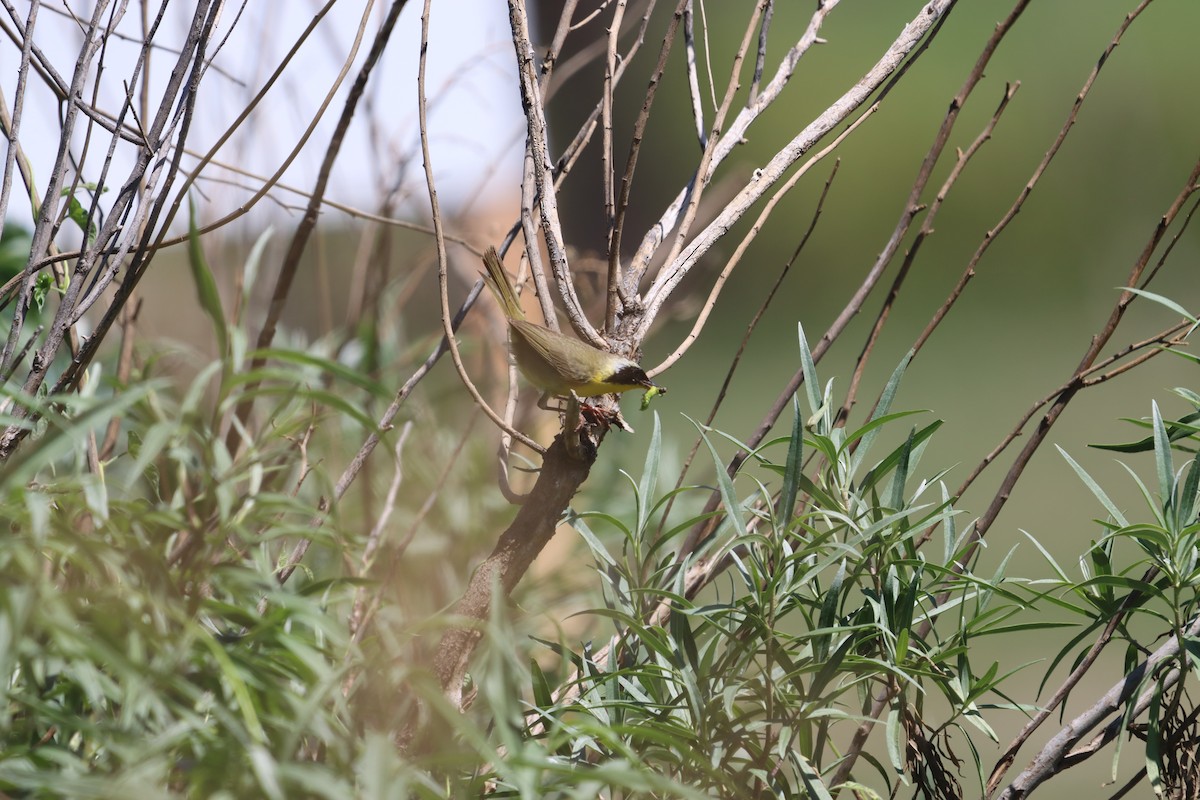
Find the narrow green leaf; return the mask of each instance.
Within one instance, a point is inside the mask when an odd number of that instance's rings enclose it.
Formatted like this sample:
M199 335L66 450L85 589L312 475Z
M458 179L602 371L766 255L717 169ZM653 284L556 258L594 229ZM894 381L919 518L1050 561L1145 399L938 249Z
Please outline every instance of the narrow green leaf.
M910 433L901 451L901 455L893 479L892 487L891 508L897 510L904 508L904 492L909 470L909 463L916 431L915 427Z
M695 425L707 447L714 462L716 478L719 492L727 517L736 528L739 533L745 530L745 523L741 511L741 507L734 489L732 481L726 470L720 457L708 434L709 429L695 421L687 418Z
M809 405L809 412L813 415L817 414L822 408L822 401L820 393L820 386L814 362L804 333L803 324L798 322L798 330L802 367L805 388Z
M0 494L30 481L39 470L48 467L77 449L80 442L86 441L89 431L93 431L113 418L123 415L127 409L167 385L166 381L152 379L130 387L117 396L100 400L76 400L78 406L73 407L69 417L57 412L42 399L23 393L20 389L0 386L0 397L6 397L42 416L46 429L37 442L37 446L18 449L0 472Z
M220 356L224 358L228 353L226 319L215 280L202 249L197 225L195 203L189 196L189 224L188 247L189 263L199 303L212 322Z
M1084 590L1094 587L1114 587L1130 594L1135 593L1147 596L1156 596L1162 594L1154 584L1133 578L1113 575L1109 576L1099 575L1076 584L1076 590Z
M833 800L833 796L821 778L819 773L814 766L801 754L795 752L795 757L799 762L800 775L806 789L808 797L814 800Z
M253 290L264 251L274 233L274 226L268 226L256 240L251 249L243 266L242 290L248 297Z
M1183 359L1197 365L1200 365L1200 357L1194 353L1190 353L1179 350L1172 347L1163 348L1169 354ZM1190 334L1200 323L1193 323L1192 328L1186 333Z
M308 352L286 349L268 348L255 351L251 356L271 362L289 363L312 367L366 391L377 397L390 398L392 394L387 388L358 371L334 360L318 356Z
M206 646L220 667L220 673L228 683L229 689L235 697L244 722L246 731L254 742L260 744L267 741L267 735L260 722L257 710L243 676L225 650L225 645L211 637L201 636L198 641Z
M1173 462L1170 443L1157 403L1152 400L1152 415L1155 444L1155 459L1157 470L1159 495L1164 513L1164 519L1170 519L1174 493L1174 477Z
M814 645L814 662L823 663L827 660L834 633L834 623L842 589L846 575L846 561L842 559L832 581L824 592L819 619L819 628L829 631L815 638Z
M848 437L848 441L852 441L856 438L861 437L861 442L856 450L851 470L856 473L865 458L878 434L881 423L871 426L887 416L898 390L901 380L914 355L914 351L910 350L896 367L884 388L877 405L866 425Z
M1185 387L1175 387L1172 391L1176 394L1181 397L1194 406L1200 407L1200 393L1197 392Z
M901 709L894 701L887 715L885 727L886 731L886 747L892 767L897 774L904 774L903 741L903 730L901 724Z
M1200 421L1200 412L1192 412L1177 420L1164 423L1168 431L1168 438L1173 442L1186 438L1193 437L1200 432L1200 426L1193 424ZM1154 435L1136 441L1117 444L1090 444L1089 447L1116 452L1133 453L1152 451L1154 444ZM1142 420L1125 419L1130 422L1141 427L1150 427L1149 423Z
M1161 726L1162 712L1161 706L1162 696L1162 681L1155 681L1151 696L1146 728L1145 763L1148 781L1156 797L1165 796L1161 767L1163 755L1163 746Z
M657 484L662 443L660 417L656 409L653 416L652 432L643 468L642 476L638 489L639 498L638 509L638 521L637 530L642 533L646 529L652 503L657 492Z
M1109 513L1119 526L1126 527L1130 524L1095 480L1060 446L1054 445L1084 483Z
M861 427L847 434L841 449L846 449L853 445L856 440L861 440L856 451L854 462L856 466L861 462L866 449L882 427L893 421L917 414L927 413L920 410L912 410L874 417Z
M89 224L87 211L79 200L76 194L72 192L70 186L62 189L62 196L68 197L68 204L67 215L85 234L86 242L89 247L94 243L97 233L97 227L94 221ZM82 189L87 187L77 187Z
M943 554L943 563L947 564L951 563L956 545L957 533L954 513L948 513L943 524L944 541ZM952 512L951 499L944 482L939 482L941 493L942 505Z
M918 603L918 596L921 586L920 579L922 572L919 563L896 601L895 626L897 636L896 653L896 661L901 664L907 657L914 617Z
M576 514L569 512L565 521L575 529L588 545L597 559L614 568L618 564L605 547L591 530L584 520Z
M553 705L553 696L549 682L536 659L530 657L530 666L533 696L538 708L543 710L548 709Z
M1161 295L1135 288L1120 287L1121 289L1145 298L1161 305L1179 314L1194 323L1198 321L1197 317L1189 312L1177 303Z
M861 482L860 491L866 491L872 488L888 475L904 455L917 453L917 447L927 441L942 425L943 421L937 420L918 431L912 437L869 470ZM909 460L910 469L914 463L914 459L910 455Z
M336 392L300 386L274 385L264 385L251 392L244 392L239 396L239 400L269 396L276 396L311 401L320 406L324 406L339 412L355 420L366 430L374 432L377 428L377 422L362 409L348 401L343 395ZM236 377L243 379L236 382L243 382L251 373L243 373ZM263 374L262 370L253 374Z
M1200 492L1200 458L1193 458L1189 467L1183 486L1177 499L1177 512L1175 520L1175 525L1177 530L1184 528L1195 518L1195 510L1198 492Z
M1062 583L1070 584L1070 579L1065 571L1057 562L1046 548L1033 535L1022 529L1018 530L1027 537L1039 551L1056 573Z
M786 460L786 466L781 490L780 507L783 530L789 529L794 515L803 458L803 425L801 419L798 396L793 395L792 401L793 411L793 423Z
M682 655L686 660L682 662L694 671L699 666L700 660L695 638L687 615L681 614L671 614L669 622L672 640L681 647Z

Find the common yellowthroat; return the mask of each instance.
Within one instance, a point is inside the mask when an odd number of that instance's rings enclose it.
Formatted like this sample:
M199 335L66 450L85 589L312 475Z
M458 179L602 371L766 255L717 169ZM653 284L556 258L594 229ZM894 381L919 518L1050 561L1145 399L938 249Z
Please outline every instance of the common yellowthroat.
M495 248L491 246L484 255L485 281L496 296L509 322L511 347L516 364L528 380L545 393L539 405L545 407L546 396L567 396L590 397L642 388L658 394L666 391L653 383L642 368L633 360L604 351L571 336L556 332L527 320L519 304L512 282L502 264Z

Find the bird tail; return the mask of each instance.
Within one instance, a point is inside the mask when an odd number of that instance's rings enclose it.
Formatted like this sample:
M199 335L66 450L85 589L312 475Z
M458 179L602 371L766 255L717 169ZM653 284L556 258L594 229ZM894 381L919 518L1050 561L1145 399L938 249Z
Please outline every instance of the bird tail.
M509 319L525 320L525 315L519 303L512 282L505 269L495 248L490 246L484 255L484 264L487 270L484 276L485 281L500 303Z

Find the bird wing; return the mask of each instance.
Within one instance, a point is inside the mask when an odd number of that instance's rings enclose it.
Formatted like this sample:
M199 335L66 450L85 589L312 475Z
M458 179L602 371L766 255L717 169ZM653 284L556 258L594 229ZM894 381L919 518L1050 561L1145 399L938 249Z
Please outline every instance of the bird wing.
M613 355L594 347L575 338L523 320L510 320L512 331L556 372L564 387L568 387L572 384L587 384L599 376L590 373L587 365L598 363L597 356L607 361L614 359Z

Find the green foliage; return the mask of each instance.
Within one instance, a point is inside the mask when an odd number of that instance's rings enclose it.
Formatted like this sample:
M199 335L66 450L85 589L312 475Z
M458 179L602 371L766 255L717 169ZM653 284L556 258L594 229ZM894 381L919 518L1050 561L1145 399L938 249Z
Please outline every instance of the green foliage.
M0 561L8 584L0 599L0 667L8 689L0 717L5 745L0 761L0 785L8 792L98 797L183 792L198 795L289 797L301 790L315 796L346 796L355 752L347 733L341 687L349 641L336 609L344 606L352 587L337 580L298 580L281 586L275 575L278 560L297 535L327 541L331 533L309 525L315 498L308 492L294 493L295 469L286 438L306 423L303 400L277 409L275 434L232 457L215 431L205 426L201 398L212 371L203 373L181 403L172 398L161 381L144 381L106 401L81 401L69 409L40 408L47 429L6 472L2 490L8 535L0 538ZM85 442L117 414L127 418L127 449L97 472L86 470ZM316 770L311 762L317 752L327 766Z
M18 225L7 221L0 239L0 285L5 283L23 272L30 257L30 251L32 244L31 233ZM61 285L56 284L54 276L48 271L41 271L36 276L32 293L32 304L35 314L40 313L50 292L56 291L60 294L65 293L69 278Z
M648 770L711 797L829 797L828 778L837 765L836 734L853 729L877 689L898 688L887 717L887 763L875 762L885 785L905 775L919 782L934 780L914 758L917 741L935 754L964 721L994 737L979 704L1002 680L999 664L973 665L968 650L974 638L999 632L1026 600L1006 585L1003 568L990 578L961 569L968 530L958 531L951 500L936 478L916 479L922 452L937 423L913 430L892 450L874 454L881 433L908 414L888 414L905 363L898 368L871 420L855 431L835 426L832 385L821 386L802 337L802 364L806 374L807 417L796 404L791 434L751 452L751 461L785 481L777 491L758 481L742 496L722 469L713 430L701 430L714 461L724 521L701 549L680 563L669 544L703 517L669 523L661 518L667 498L653 499L658 455L657 424L642 478L630 483L638 512L628 522L600 512L579 513L570 519L594 554L604 584L606 607L592 612L613 622L618 643L598 662L588 650L563 653L574 673L569 693L552 694L544 672L533 670L533 740L584 776L635 758ZM733 577L693 600L687 598L687 573L710 564L727 565ZM619 548L611 549L591 527L598 522L619 532ZM933 535L944 542L935 561L917 545ZM921 627L939 615L953 620L935 637ZM928 722L930 698L940 698L941 721Z
M61 192L61 196L68 198L67 209L67 217L73 221L85 235L86 246L90 247L94 242L98 232L98 228L94 220L89 220L89 213L78 197L80 190L93 194L101 193L107 189L99 189L95 183L85 183L76 187L66 187Z
M310 350L279 348L263 354L267 366L249 371L244 330L222 326L232 346L176 392L166 358L152 356L126 386L102 385L97 366L84 394L44 399L5 388L6 424L21 408L39 421L22 423L30 437L0 471L0 506L5 536L0 537L0 671L6 688L0 710L0 793L23 797L404 797L403 769L386 733L365 733L352 689L369 663L351 639L346 623L360 581L344 560L362 551L363 538L315 512L333 490L319 464L306 462L305 445L327 453L345 429L375 428L365 404L385 394L377 384ZM255 381L253 396L270 398L253 426L235 424L233 409L249 395L248 381ZM307 557L290 581L281 582L279 569L301 540L312 542ZM115 448L101 463L91 462L111 423L120 426Z
M370 497L319 514L335 494L325 463L371 434L390 392L317 341L248 352L246 331L224 311L214 277L196 245L192 265L200 302L218 334L221 356L177 389L162 357L151 357L126 387L88 380L89 391L48 401L6 389L6 419L22 408L36 412L29 440L0 471L0 566L6 581L0 593L0 791L15 797L473 797L490 790L498 797L829 797L846 743L866 716L881 718L848 788L879 798L908 785L933 797L979 795L994 712L1024 707L1002 684L1019 667L972 655L976 641L1066 625L1023 610L1053 608L1074 615L1073 627L1045 673L1073 661L1120 608L1178 636L1196 616L1199 465L1174 463L1195 436L1192 414L1167 422L1155 405L1147 423L1156 480L1139 486L1150 510L1148 522L1125 513L1081 466L1063 453L1108 515L1076 581L1046 554L1055 579L1038 582L1009 575L1009 553L984 574L941 472L921 466L941 422L892 408L910 358L898 365L869 418L859 426L840 425L833 381L822 384L802 330L798 349L806 387L793 401L791 430L753 450L721 431L696 425L712 459L713 485L661 491L665 445L656 413L640 476L627 476L628 511L573 510L567 518L594 559L602 605L583 614L598 644L561 631L555 640L496 595L466 692L475 699L464 714L420 666L442 630L459 623L444 613L480 544L467 538L473 522L488 543L496 508L482 445L447 484L434 454L472 444L470 432L441 427L417 405L425 442L396 505L391 529L408 530L365 558L374 517ZM1157 685L1159 670L1141 677L1152 697L1146 756L1151 780L1169 786L1179 737L1180 693ZM99 464L88 459L113 422L119 424L118 446ZM279 578L299 542L312 542L290 581ZM262 415L243 425L232 412L252 397ZM1140 656L1138 636L1122 626L1130 669ZM1173 666L1194 672L1195 648L1190 639ZM729 447L748 453L739 472L726 474ZM538 585L521 602L558 609ZM452 500L436 511L417 508L440 492ZM346 621L370 607L362 636ZM265 237L245 268L255 270Z
M1061 453L1109 515L1099 522L1104 533L1081 562L1084 580L1074 583L1059 568L1060 584L1067 592L1060 604L1082 618L1081 631L1053 658L1052 666L1072 657L1081 658L1080 642L1118 617L1121 622L1114 633L1126 646L1125 667L1132 677L1124 713L1132 719L1137 702L1148 693L1150 701L1145 731L1145 769L1156 794L1176 796L1180 787L1194 781L1190 767L1178 764L1194 746L1194 727L1189 710L1195 703L1188 698L1184 682L1166 679L1176 669L1179 676L1197 672L1195 624L1200 607L1195 588L1200 579L1200 521L1196 516L1200 495L1200 460L1193 459L1176 471L1172 454L1181 424L1165 422L1156 403L1152 404L1150 422L1156 479L1152 490L1127 466L1149 512L1150 521L1131 520L1089 474L1060 447ZM1184 643L1174 657L1160 662L1154 670L1137 669L1145 651L1138 621L1147 621L1154 631L1167 630L1175 641ZM1121 753L1119 747L1113 757L1114 773ZM1126 452L1137 452L1144 448L1125 447ZM1195 395L1179 390L1189 400Z
M202 247L196 220L196 211L194 201L189 197L189 220L188 253L189 262L200 308L210 317L218 345L218 352L223 355L228 352L227 325L224 311L215 279L209 266Z

